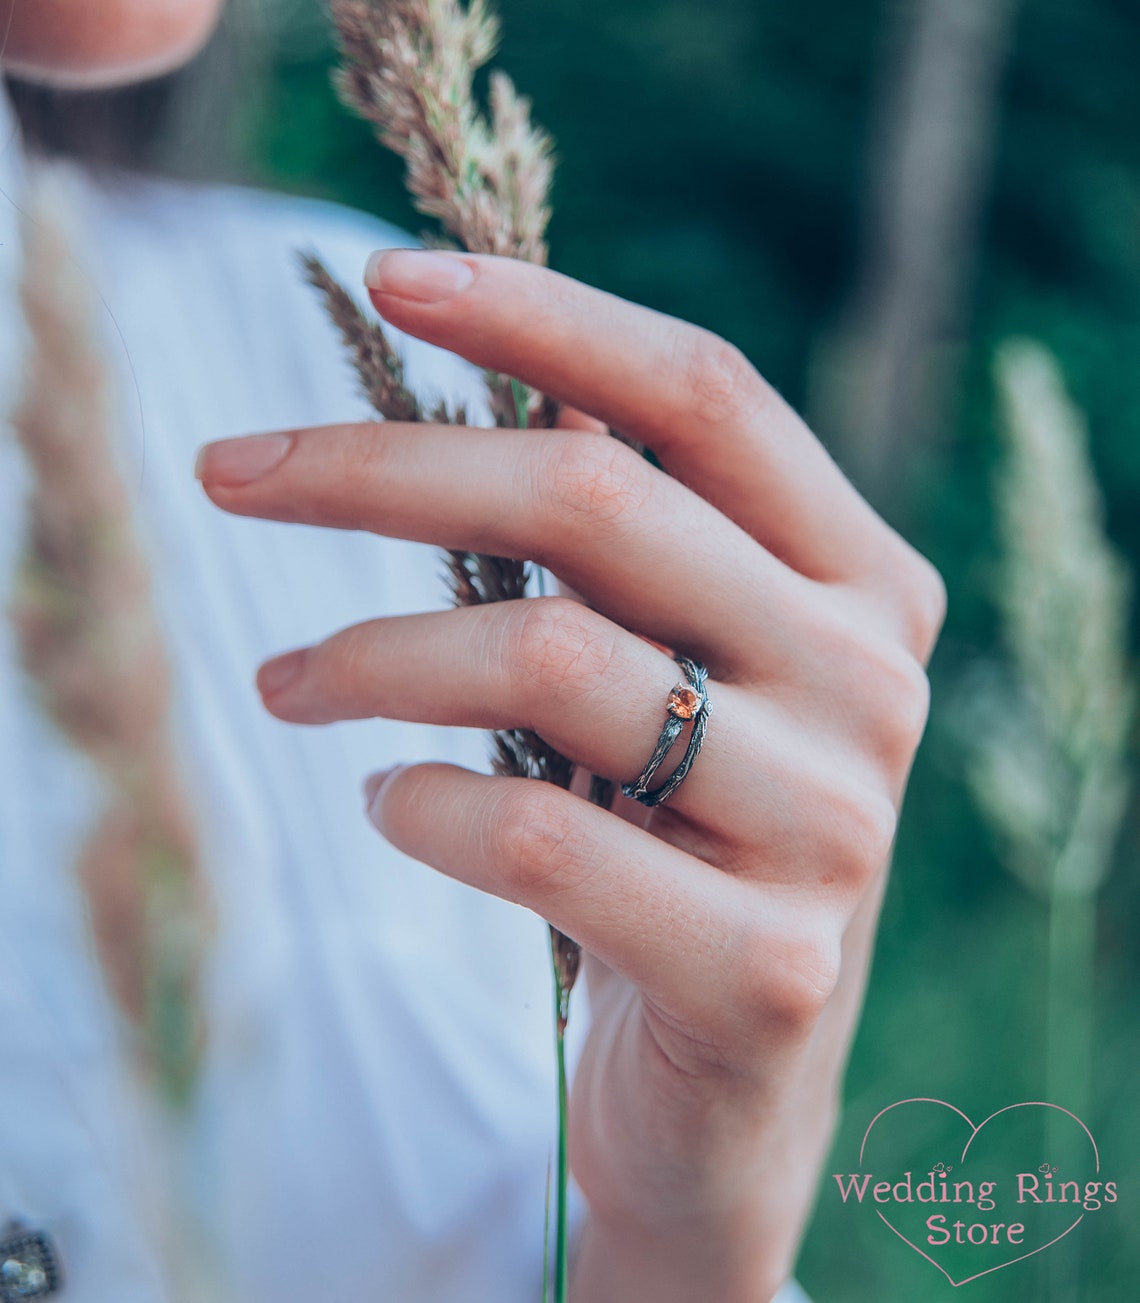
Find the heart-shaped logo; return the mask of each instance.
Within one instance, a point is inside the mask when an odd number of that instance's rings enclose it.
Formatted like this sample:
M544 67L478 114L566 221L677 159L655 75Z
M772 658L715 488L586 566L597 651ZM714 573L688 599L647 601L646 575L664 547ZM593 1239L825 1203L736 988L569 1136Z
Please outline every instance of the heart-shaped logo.
M881 1110L869 1123L860 1150L859 1173L834 1174L843 1202L869 1206L896 1236L933 1265L955 1287L1036 1255L1067 1236L1088 1213L1117 1200L1116 1183L1100 1181L1100 1156L1092 1133L1076 1115L1057 1105L1034 1101L1006 1106L975 1124L963 1111L940 1099L918 1098L899 1101Z

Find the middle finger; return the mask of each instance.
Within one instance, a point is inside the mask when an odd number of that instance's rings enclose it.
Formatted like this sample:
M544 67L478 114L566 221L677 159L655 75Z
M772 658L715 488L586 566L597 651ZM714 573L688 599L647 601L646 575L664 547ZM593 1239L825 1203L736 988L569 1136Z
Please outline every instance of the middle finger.
M814 584L786 567L717 509L617 441L574 431L530 432L368 422L223 441L203 448L197 473L215 504L237 514L374 532L450 548L540 562L611 617L732 675L754 668L751 651L763 631L787 626ZM255 466L257 454L272 464Z

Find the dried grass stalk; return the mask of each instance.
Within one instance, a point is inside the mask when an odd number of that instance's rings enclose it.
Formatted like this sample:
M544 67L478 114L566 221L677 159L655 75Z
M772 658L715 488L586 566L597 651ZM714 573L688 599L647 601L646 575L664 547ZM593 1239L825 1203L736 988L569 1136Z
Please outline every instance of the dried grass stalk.
M498 43L499 25L482 0L465 7L453 0L329 0L343 62L333 79L344 103L375 126L379 140L406 160L408 189L421 212L439 219L445 231L469 252L497 254L544 264L553 164L552 139L530 122L529 103L501 71L490 74L490 119L475 104L473 74L490 59ZM387 420L447 422L444 406L424 411L406 386L398 354L380 324L367 318L314 254L303 258L308 280L322 292L329 312L351 352L365 393L376 411ZM450 587L457 606L523 598L529 567L515 560L455 551L447 553ZM568 788L574 765L529 729L494 733L492 769L502 775L534 777ZM486 371L491 411L499 427L549 428L557 422L559 405L512 379ZM561 986L567 998L580 966L577 945L555 931L552 942ZM595 782L591 799L609 801L613 786ZM560 1017L564 1025L567 1000L562 998Z
M78 269L59 215L66 210L66 192L49 168L34 171L24 232L25 263L21 293L30 339L27 380L13 426L33 474L28 537L10 613L17 629L24 667L37 686L43 706L66 739L91 759L105 788L105 809L82 851L77 875L87 898L96 947L113 996L135 1031L140 1060L172 1100L184 1099L194 1076L204 1030L197 992L200 959L209 931L209 911L198 868L196 839L170 739L169 674L144 554L132 525L132 506L116 466L113 410L106 364L95 337L89 289Z
M366 318L354 300L314 254L301 257L308 281L323 295L327 310L351 354L361 387L375 410L388 421L447 423L450 418L443 403L425 411L405 382L402 360L379 322ZM448 582L455 606L470 606L524 598L529 582L528 565L517 560L449 549L446 553ZM514 729L492 732L492 769L497 774L541 779L567 789L573 775L573 764L532 730ZM552 928L552 942L564 998L560 1002L560 1018L565 1026L566 1002L579 972L578 944ZM591 799L607 805L612 797L612 785L593 783ZM497 415L499 425L512 425L517 408L499 403ZM512 394L511 384L503 383L498 392ZM454 423L465 424L465 413L460 409ZM546 416L552 425L557 414L547 411Z
M329 7L338 33L342 63L335 82L344 103L374 125L382 143L406 160L408 189L421 213L434 217L468 252L498 254L537 263L547 261L545 233L550 217L549 194L553 170L552 140L530 123L529 101L519 96L508 76L497 70L490 75L490 122L473 98L473 75L490 59L498 45L499 26L484 0L475 0L466 8L455 0L330 0Z
M328 0L343 59L334 81L345 104L373 124L381 142L405 159L407 188L420 212L438 219L445 233L469 253L501 255L545 265L553 159L551 138L531 125L528 105L501 71L490 74L490 119L473 100L474 75L492 56L498 41L498 24L483 0L474 0L465 8L456 0ZM319 289L352 354L364 389L377 412L388 420L450 420L443 404L427 412L410 395L397 354L380 325L366 320L317 259L305 258L307 278ZM554 1277L556 1301L567 1295L567 1092L564 1037L571 991L580 967L578 944L551 927L551 952L554 971L559 1120L557 1224ZM453 599L461 607L524 598L528 583L528 565L515 560L452 550L446 558ZM536 778L569 788L575 766L531 730L513 729L493 733L492 769L500 775ZM485 371L491 409L497 426L550 428L558 421L559 405L514 379ZM608 805L614 785L594 779L589 798Z

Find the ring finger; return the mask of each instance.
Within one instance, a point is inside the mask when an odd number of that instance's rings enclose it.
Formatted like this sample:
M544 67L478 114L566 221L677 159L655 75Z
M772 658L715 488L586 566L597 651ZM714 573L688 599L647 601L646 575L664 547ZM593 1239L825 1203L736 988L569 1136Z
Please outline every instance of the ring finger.
M350 627L311 647L289 653L263 665L257 682L269 710L286 721L315 724L374 716L474 728L530 728L581 766L619 782L629 781L640 772L664 727L668 691L684 677L669 655L570 599L548 598L377 620ZM760 848L761 877L802 881L812 860L831 860L828 829L843 820L820 820L813 831L820 845L805 847L799 810L806 798L836 812L882 804L854 786L834 748L819 748L801 717L794 726L776 702L733 684L713 683L709 699L716 709L700 759L669 801L668 810L727 844ZM689 732L684 731L650 785L662 783L684 754Z

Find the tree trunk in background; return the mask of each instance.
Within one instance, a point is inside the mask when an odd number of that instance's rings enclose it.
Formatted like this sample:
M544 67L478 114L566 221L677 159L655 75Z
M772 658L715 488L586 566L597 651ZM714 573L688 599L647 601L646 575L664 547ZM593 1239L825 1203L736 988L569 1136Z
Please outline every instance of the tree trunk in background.
M902 475L916 444L928 442L945 418L952 389L946 355L964 321L989 175L1000 79L1017 0L915 0L900 21L901 37L887 71L870 160L862 269L848 318L824 350L814 385L816 426L829 436L857 485L873 502L895 516L906 515L907 501Z

